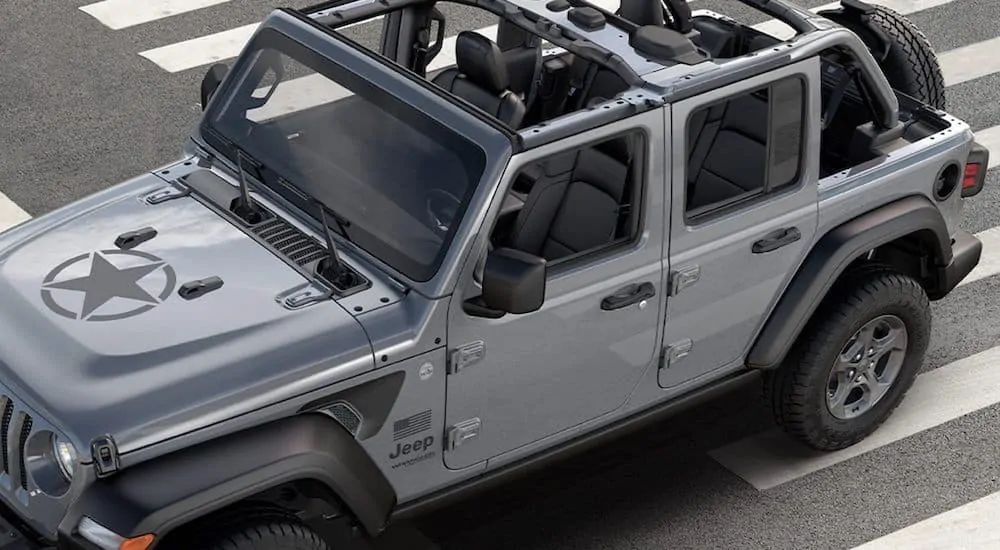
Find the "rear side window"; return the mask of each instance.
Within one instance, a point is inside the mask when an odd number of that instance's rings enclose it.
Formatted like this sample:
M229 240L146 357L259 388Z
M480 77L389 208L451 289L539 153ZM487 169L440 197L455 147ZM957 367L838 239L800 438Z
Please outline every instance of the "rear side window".
M690 115L687 132L686 209L688 219L701 218L724 209L732 208L795 185L799 181L803 157L805 83L800 77L791 77L699 108Z

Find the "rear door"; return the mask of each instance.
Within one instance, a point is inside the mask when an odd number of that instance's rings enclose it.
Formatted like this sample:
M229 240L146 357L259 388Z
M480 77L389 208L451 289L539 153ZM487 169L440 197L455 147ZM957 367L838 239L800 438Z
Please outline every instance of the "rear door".
M816 233L818 204L819 82L818 58L812 58L678 102L673 107L673 200L670 255L671 296L665 331L666 357L658 379L661 387L683 390L682 386L728 366L739 366L771 307L808 252Z

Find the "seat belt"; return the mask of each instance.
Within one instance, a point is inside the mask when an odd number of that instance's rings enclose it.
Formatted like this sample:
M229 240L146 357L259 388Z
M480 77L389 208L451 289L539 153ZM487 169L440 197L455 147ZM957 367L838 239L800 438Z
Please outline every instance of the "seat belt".
M562 115L566 113L566 106L570 99L582 89L585 89L593 79L598 65L578 57L574 59L570 68L569 85L566 95L560 101L558 108L556 112ZM574 105L573 110L579 109L577 100Z
M525 46L534 48L536 55L535 64L530 86L528 92L525 102L527 113L531 113L540 88L542 84L541 77L543 62L543 58L540 39L536 36L532 35Z

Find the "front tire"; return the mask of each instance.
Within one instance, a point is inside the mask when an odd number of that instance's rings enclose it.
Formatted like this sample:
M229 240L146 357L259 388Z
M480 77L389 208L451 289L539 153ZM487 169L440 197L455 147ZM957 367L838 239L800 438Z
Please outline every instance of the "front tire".
M284 521L264 521L255 523L223 533L204 546L204 550L330 550L329 546L322 540L318 534L300 522L286 520Z
M322 536L291 512L273 506L245 504L202 518L174 533L169 534L160 546L166 550L334 550Z
M898 405L912 384L922 364L929 340L931 325L930 304L924 289L912 278L880 266L867 266L851 273L833 288L821 308L803 331L783 365L768 378L768 393L776 422L789 434L816 449L830 451L848 447L865 438L878 428Z

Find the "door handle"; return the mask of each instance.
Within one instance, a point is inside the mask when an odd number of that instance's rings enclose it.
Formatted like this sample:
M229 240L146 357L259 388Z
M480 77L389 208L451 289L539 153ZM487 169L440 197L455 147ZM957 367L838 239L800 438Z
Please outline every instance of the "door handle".
M777 230L769 234L763 238L753 243L752 250L753 254L758 254L770 252L797 241L801 238L801 232L795 227L790 227Z
M620 309L630 305L655 296L655 288L651 282L645 282L640 284L632 284L621 289L614 294L604 298L601 303L601 309L606 311Z

